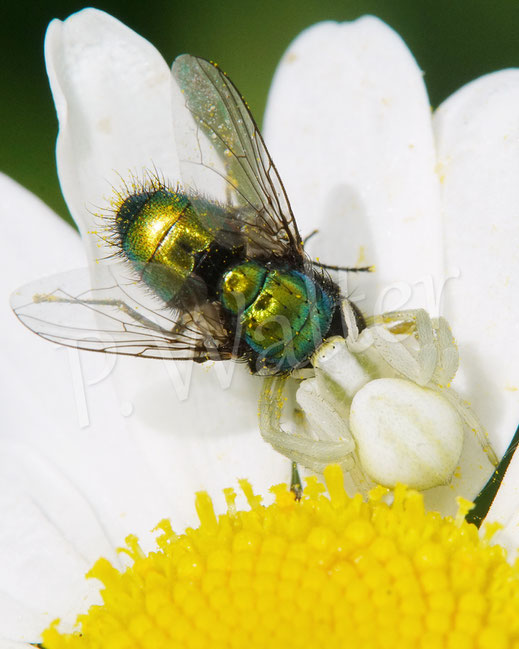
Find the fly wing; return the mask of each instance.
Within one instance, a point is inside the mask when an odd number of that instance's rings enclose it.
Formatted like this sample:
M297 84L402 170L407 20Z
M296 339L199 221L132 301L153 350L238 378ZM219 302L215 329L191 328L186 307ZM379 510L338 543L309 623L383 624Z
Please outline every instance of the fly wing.
M216 306L211 305L204 311L180 313L167 307L156 298L143 292L141 283L130 279L122 279L114 272L113 267L108 266L98 270L96 288L91 288L91 279L88 269L82 269L43 279L20 288L11 297L11 305L15 313L24 325L46 340L79 349L149 358L204 361L209 360L226 360L232 357L226 333Z
M249 248L248 253L251 257L266 253L281 256L291 256L295 263L303 259L302 243L286 192L256 124L245 102L232 82L217 66L203 59L186 54L178 57L173 64L173 74L181 90L184 111L179 109L175 125L185 184L207 190L215 180L220 180L224 195L220 199L237 208L234 217L239 220ZM186 114L185 107L191 123L182 120L182 114Z

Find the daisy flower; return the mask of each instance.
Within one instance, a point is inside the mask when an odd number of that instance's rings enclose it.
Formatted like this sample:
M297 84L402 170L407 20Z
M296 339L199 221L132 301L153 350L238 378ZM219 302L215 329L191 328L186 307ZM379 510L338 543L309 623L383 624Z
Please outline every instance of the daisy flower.
M215 369L82 354L50 345L29 334L6 312L5 397L7 420L1 437L0 640L6 649L41 642L42 631L58 618L63 631L73 631L77 615L100 601L99 580L83 578L101 556L92 574L103 581L116 618L122 621L120 605L131 614L126 627L93 617L102 638L109 628L115 647L164 645L168 619L165 574L177 574L180 609L171 646L244 646L258 629L258 643L270 629L280 647L294 630L286 621L304 616L312 625L299 627L302 642L313 632L329 647L346 633L373 647L384 637L391 643L429 646L508 647L519 631L508 622L517 600L517 576L500 551L478 541L475 528L423 512L419 495L400 489L391 510L377 490L367 503L346 498L336 468L326 473L329 500L312 478L299 507L283 487L276 488L273 509L258 507L258 494L287 479L287 462L260 439L257 422L257 401L261 381L236 364L217 363ZM262 131L289 194L301 233L320 230L307 247L312 256L331 264L375 263L376 273L359 283L349 278L348 292L366 314L419 306L446 316L456 336L462 361L456 388L471 401L500 457L516 431L518 410L517 310L518 270L519 72L510 70L489 75L461 89L431 116L421 71L399 36L371 16L349 24L322 23L304 32L291 46L277 69ZM3 176L5 293L39 276L91 264L94 281L99 248L91 217L125 176L156 168L166 178L180 177L173 127L173 80L167 64L149 43L108 15L90 8L50 26L46 40L47 67L60 125L57 147L58 171L63 193L83 239L23 189ZM457 495L474 499L492 471L468 438L454 482L425 493L427 509L455 515ZM512 550L517 547L517 496L513 461L490 515L505 527L493 537ZM196 497L201 529L177 538L164 518L172 520L176 532L197 524L192 494L203 489L212 495ZM236 567L234 601L221 574ZM51 625L44 646L67 646ZM126 539L133 568L125 574L125 555L115 551ZM204 605L210 585L217 607L197 617ZM163 564L152 529L160 523L159 548L175 562ZM143 604L134 589L145 582L153 586ZM260 578L252 587L245 573L258 562ZM222 490L245 476L249 479L236 494ZM326 606L315 606L315 593L324 593ZM274 598L264 592L280 581ZM406 624L390 625L403 612ZM142 615L130 607L141 601ZM249 505L252 517L240 512Z

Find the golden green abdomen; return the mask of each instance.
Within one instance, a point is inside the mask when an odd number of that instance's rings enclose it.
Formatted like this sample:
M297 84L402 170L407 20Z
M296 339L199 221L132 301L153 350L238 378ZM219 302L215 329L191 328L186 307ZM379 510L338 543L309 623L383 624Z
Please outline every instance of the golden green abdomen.
M168 303L173 301L183 288L187 280L193 271L197 254L208 250L214 238L208 227L203 225L188 198L183 194L162 189L151 192L134 194L124 201L117 214L116 223L120 237L122 248L136 270L141 273L142 280Z

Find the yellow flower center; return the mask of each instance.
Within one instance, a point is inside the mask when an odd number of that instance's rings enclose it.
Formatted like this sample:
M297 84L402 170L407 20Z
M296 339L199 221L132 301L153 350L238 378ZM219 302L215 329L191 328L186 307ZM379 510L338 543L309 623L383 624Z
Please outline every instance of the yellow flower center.
M469 505L463 500L456 520L425 511L420 493L397 486L391 506L384 501L387 490L380 487L372 491L366 503L359 495L350 499L344 491L342 473L337 466L325 470L327 489L314 478L309 479L301 501L297 502L285 484L274 487L275 503L265 508L245 480L241 484L251 511L236 511L234 491L226 490L228 512L216 518L209 495L200 492L195 502L201 525L176 536L167 520L160 523L156 551L144 556L135 537L128 537L126 551L134 563L121 574L105 558L98 561L88 575L103 581L103 606L92 606L86 615L79 615L75 634L60 634L56 622L43 633L44 649L79 648L106 649L237 649L338 648L489 649L519 648L519 565L508 565L503 548L490 545L491 530L481 539L475 526L463 521Z

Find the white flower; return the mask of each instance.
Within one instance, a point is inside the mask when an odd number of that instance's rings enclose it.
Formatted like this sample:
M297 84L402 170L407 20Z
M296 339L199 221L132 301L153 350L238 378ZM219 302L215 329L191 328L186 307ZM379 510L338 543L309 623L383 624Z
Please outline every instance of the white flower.
M516 299L519 289L517 242L519 238L519 137L519 70L507 70L483 77L462 88L432 115L420 70L399 37L379 20L368 16L350 24L323 23L304 32L289 48L275 76L263 131L292 203L302 233L320 229L308 246L311 255L331 264L355 263L362 252L361 263L375 263L376 271L370 278L349 276L349 294L365 313L424 306L432 315L445 315L458 342L461 364L455 387L471 402L500 458L517 428L519 416L518 321ZM479 461L467 447L462 454L462 471L456 489L472 499L485 481ZM517 496L499 511L500 521L507 522L519 500ZM433 494L441 501L448 496L449 486Z
M360 258L376 265L376 272L359 287L349 278L352 295L364 312L423 306L445 314L458 340L462 367L458 388L468 397L488 430L497 455L503 455L518 421L519 356L517 342L519 271L519 117L519 71L506 71L485 77L458 91L432 118L420 71L401 39L378 19L365 18L350 24L323 23L308 30L295 41L280 64L270 96L264 136L285 184L302 234L320 228L308 251L326 263L354 265ZM117 358L114 365L102 355L80 355L54 347L30 334L5 312L4 425L0 466L0 578L0 644L8 648L36 642L43 627L59 616L69 625L77 612L96 599L96 585L84 581L84 573L100 554L117 561L114 550L129 532L137 533L147 548L149 530L165 515L180 529L193 522L192 493L206 487L223 509L219 488L247 475L259 493L288 476L286 461L261 441L256 422L260 381L235 364L210 371L200 367L178 368L160 362ZM126 175L154 167L171 180L179 177L171 110L172 77L165 62L150 44L106 14L89 9L50 26L46 41L47 66L60 124L57 152L59 178L67 204L81 231L90 261L100 255L91 216ZM4 294L39 276L86 265L76 234L12 181L2 178L3 217ZM474 498L488 476L488 468L472 466L470 453L455 491ZM505 524L519 511L512 477L504 486L495 511ZM502 538L513 548L518 543L517 530L511 525ZM220 389L232 367L235 374L230 389ZM189 400L178 398L188 384Z

